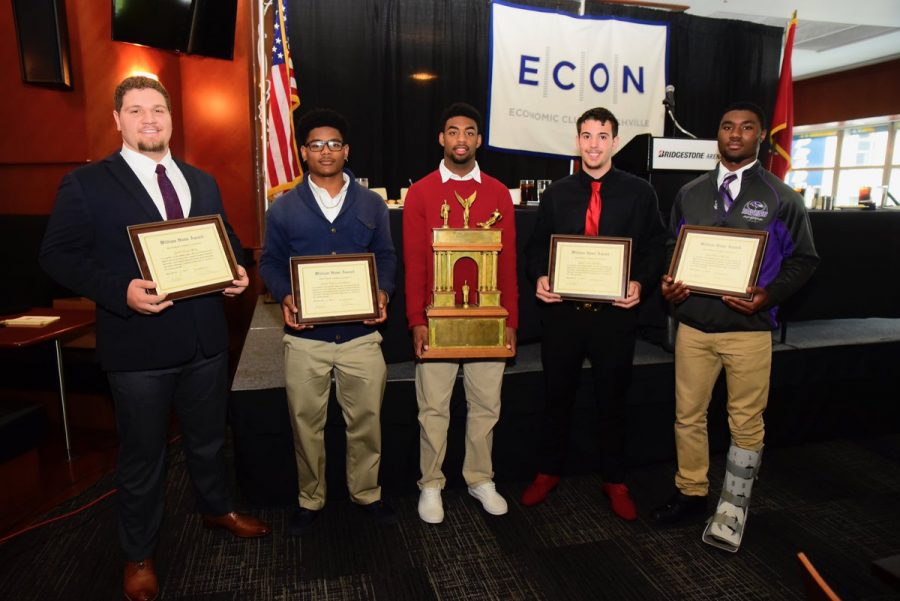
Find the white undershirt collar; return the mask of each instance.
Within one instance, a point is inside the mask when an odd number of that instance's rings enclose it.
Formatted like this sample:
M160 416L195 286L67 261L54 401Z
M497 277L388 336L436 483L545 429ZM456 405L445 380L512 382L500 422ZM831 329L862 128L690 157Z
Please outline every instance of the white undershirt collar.
M439 166L439 170L442 183L446 183L448 180L465 181L474 179L476 182L481 183L481 173L477 161L475 163L473 169L463 176L459 176L446 167L444 159L442 160Z
M332 197L329 192L325 189L316 185L311 177L308 178L309 185L315 199L320 209L329 222L333 222L340 212L349 186L350 180L347 173L342 173L343 181L343 186L336 196Z

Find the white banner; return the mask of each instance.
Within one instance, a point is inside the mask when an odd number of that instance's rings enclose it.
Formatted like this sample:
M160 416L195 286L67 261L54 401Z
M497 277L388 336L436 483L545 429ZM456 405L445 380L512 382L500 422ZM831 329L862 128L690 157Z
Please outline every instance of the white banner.
M487 143L493 149L571 157L577 155L575 122L585 110L599 106L610 109L619 121L620 149L635 135L646 133L659 136L663 134L668 27L665 23L639 22L603 17L581 17L521 7L494 0L492 5L490 90Z
M715 167L720 159L717 140L713 139L665 138L653 138L652 142L651 163L651 169L707 171Z

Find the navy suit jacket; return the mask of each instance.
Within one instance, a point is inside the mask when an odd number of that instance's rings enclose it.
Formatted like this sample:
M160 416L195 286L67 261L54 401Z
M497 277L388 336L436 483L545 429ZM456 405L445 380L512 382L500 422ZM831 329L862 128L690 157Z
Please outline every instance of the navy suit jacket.
M150 370L176 366L193 358L199 346L206 357L227 350L228 338L221 292L177 301L173 306L156 315L141 315L127 307L126 294L129 281L141 277L127 231L129 225L160 221L163 217L121 154L117 152L102 160L82 167L63 177L41 248L40 264L51 277L72 291L97 303L97 353L103 369L110 371ZM190 217L218 214L222 216L235 256L242 257L242 247L226 219L217 183L208 173L176 160L191 190Z

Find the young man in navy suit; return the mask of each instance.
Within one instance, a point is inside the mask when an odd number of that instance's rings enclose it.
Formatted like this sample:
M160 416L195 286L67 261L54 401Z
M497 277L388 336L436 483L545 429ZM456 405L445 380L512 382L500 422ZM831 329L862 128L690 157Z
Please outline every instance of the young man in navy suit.
M116 87L114 120L124 142L121 151L78 169L63 178L41 249L40 263L47 273L65 287L97 303L97 355L108 378L115 406L119 445L116 474L119 504L119 537L125 560L123 591L127 599L156 599L158 584L152 557L163 517L165 458L171 409L177 412L193 488L206 528L225 528L240 538L268 535L269 527L255 518L234 512L228 491L222 451L226 424L228 335L222 296L238 296L250 284L244 267L238 266L238 277L222 294L209 294L174 302L154 293L155 282L142 279L129 240L127 226L185 217L221 214L235 256L241 257L241 246L225 217L217 184L210 175L172 158L168 145L173 130L169 94L158 81L145 77L128 77Z

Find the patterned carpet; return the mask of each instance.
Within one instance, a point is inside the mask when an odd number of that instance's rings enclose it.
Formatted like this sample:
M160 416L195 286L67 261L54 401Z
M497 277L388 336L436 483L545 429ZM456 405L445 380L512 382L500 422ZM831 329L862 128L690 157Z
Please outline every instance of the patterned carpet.
M546 503L526 510L515 501L526 483L499 483L498 488L511 502L508 516L489 517L463 488L444 491L446 521L438 526L421 523L416 512L417 495L414 488L384 492L401 517L397 526L377 526L344 498L333 498L309 534L300 539L284 536L291 509L269 509L257 514L273 523L274 535L262 540L240 541L218 531L203 530L193 505L180 446L170 450L166 521L157 557L163 599L202 601L251 600L544 600L740 600L805 598L795 553L804 550L843 599L900 599L900 588L872 575L871 560L900 552L900 433L865 441L840 440L766 451L743 547L735 556L701 544L702 519L670 529L655 530L648 520L649 512L669 495L673 465L657 464L635 470L628 480L642 516L631 525L614 518L600 492L600 481L594 476L568 477ZM29 533L0 547L0 598L19 601L63 599L91 600L120 599L121 557L116 542L114 497L72 518ZM54 513L61 514L94 498L111 487L111 477ZM711 473L715 490L721 483L723 456L717 456Z

